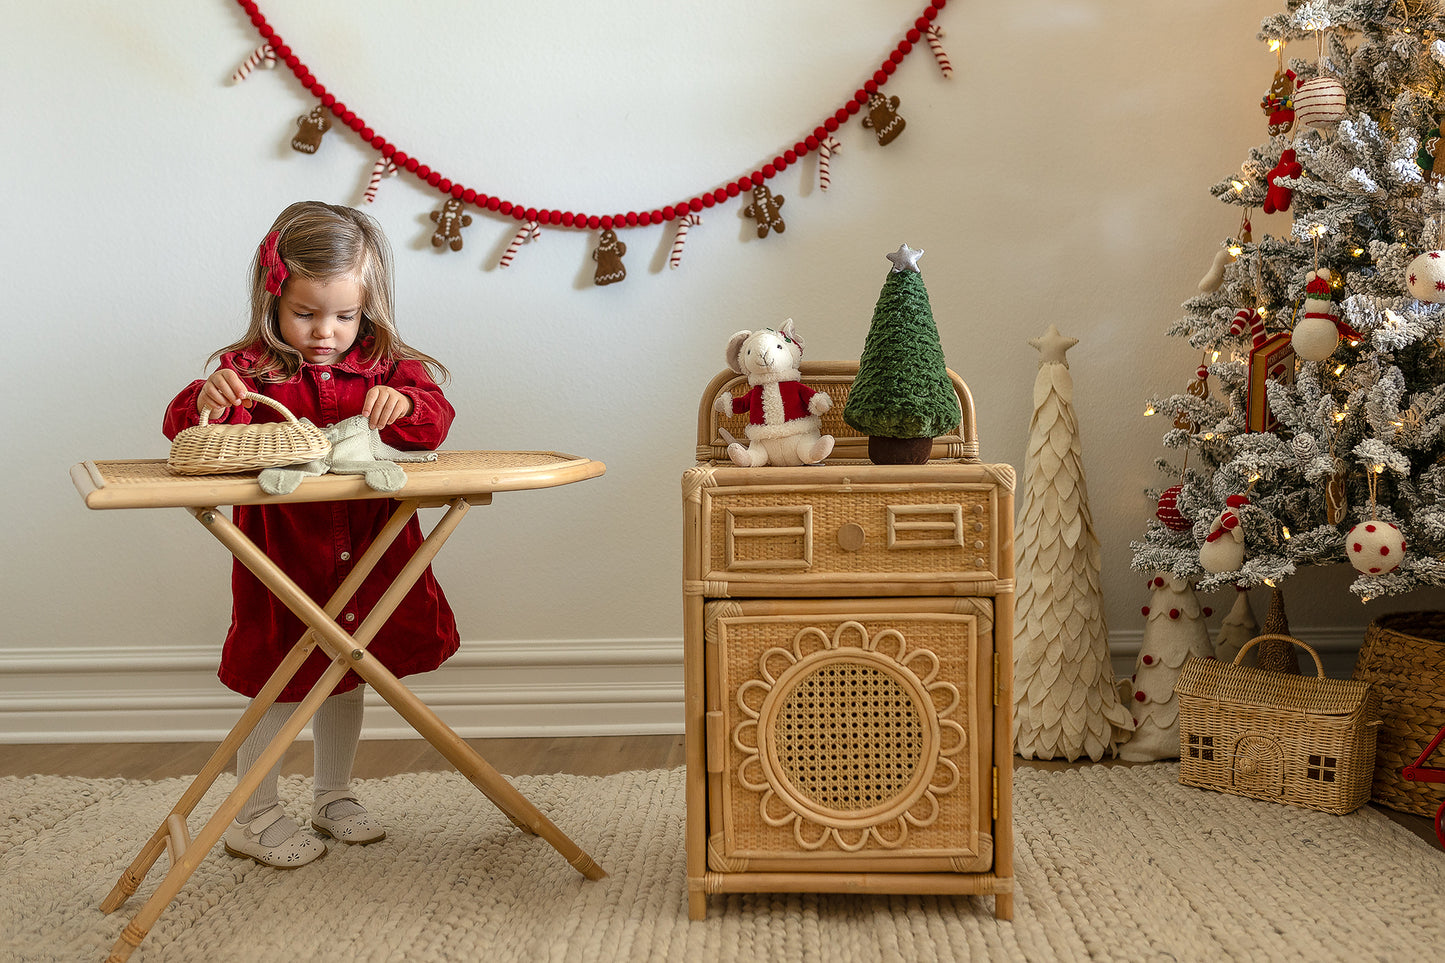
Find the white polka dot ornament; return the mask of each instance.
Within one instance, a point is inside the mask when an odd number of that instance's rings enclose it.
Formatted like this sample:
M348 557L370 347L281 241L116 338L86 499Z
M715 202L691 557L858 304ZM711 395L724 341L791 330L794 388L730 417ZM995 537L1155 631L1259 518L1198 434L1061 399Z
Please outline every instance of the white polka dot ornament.
M1348 558L1354 568L1365 574L1383 574L1394 570L1403 560L1406 544L1403 535L1395 525L1375 519L1371 519L1356 525L1349 533L1346 540Z
M1410 262L1406 270L1407 287L1411 296L1419 300L1434 303L1445 303L1445 251L1431 250L1420 255Z

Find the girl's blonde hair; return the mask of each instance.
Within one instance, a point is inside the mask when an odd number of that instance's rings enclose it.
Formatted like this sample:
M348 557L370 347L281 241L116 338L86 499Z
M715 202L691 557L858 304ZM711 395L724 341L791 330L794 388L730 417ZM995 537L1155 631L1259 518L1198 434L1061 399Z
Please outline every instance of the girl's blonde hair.
M393 311L392 256L389 243L377 222L371 216L351 208L314 201L292 203L275 219L270 232L279 232L276 250L289 275L326 283L344 276L356 280L362 290L361 322L356 341L359 346L369 342L362 357L369 363L414 359L430 367L439 383L445 383L450 373L435 359L407 345L397 333ZM304 361L299 351L284 342L279 331L278 298L265 287L267 270L262 266L260 246L250 265L250 322L244 338L212 354L210 362L229 352L255 348L261 357L253 376L265 381L285 381L296 375Z

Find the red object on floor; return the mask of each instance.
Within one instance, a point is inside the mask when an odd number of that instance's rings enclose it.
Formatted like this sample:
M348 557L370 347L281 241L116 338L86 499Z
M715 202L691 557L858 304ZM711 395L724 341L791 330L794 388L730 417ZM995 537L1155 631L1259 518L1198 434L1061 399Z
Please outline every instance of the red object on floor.
M1445 768L1424 765L1426 761L1445 739L1445 727L1442 727L1413 764L1403 767L1401 771L1404 779L1435 783L1445 783ZM1434 819L1434 828L1442 846L1445 847L1445 804L1443 802Z

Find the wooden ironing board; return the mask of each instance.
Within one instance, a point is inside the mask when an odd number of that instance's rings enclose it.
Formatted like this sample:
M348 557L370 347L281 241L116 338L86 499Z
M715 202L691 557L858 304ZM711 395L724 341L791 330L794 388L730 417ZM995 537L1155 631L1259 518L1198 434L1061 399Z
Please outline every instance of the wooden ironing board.
M489 504L494 493L555 487L601 476L606 467L599 461L548 451L443 451L435 462L403 464L407 484L394 494L373 491L360 476L330 474L307 479L290 495L269 496L259 488L255 473L200 476L176 475L163 460L85 461L71 468L71 477L89 509L182 508L190 513L309 627L100 905L106 914L117 910L134 894L164 849L170 850L170 867L162 883L125 927L107 961L125 961L219 839L250 796L347 672L355 672L522 830L545 840L588 880L602 879L604 871L365 649L436 555L471 506ZM374 498L395 499L398 507L334 595L324 602L311 599L217 507L223 505L268 504ZM262 754L193 839L186 819L263 715L318 644L333 661ZM334 620L420 507L443 507L448 509L354 633L346 633Z

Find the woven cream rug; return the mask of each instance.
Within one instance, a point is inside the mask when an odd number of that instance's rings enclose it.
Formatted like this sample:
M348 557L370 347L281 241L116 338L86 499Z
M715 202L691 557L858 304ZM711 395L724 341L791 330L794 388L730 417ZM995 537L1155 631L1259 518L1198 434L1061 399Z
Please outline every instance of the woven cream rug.
M388 840L370 847L334 846L321 862L286 873L212 852L131 959L139 961L550 961L806 961L852 963L976 960L1422 961L1445 955L1445 855L1372 809L1338 817L1178 786L1175 764L1016 773L1018 895L1013 923L995 921L990 898L752 895L711 897L706 921L688 922L684 895L683 770L633 772L602 778L566 776L519 777L517 786L613 875L589 884L542 841L519 832L456 773L412 774L358 784L361 797L390 825ZM136 782L53 777L0 778L0 960L100 961L164 872L166 856L123 910L106 917L96 907L182 791L187 781ZM300 776L283 779L283 799L309 798L309 786ZM229 776L204 801L197 814L213 812Z

